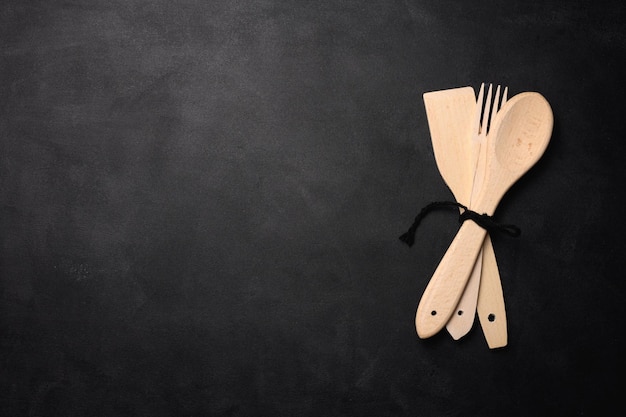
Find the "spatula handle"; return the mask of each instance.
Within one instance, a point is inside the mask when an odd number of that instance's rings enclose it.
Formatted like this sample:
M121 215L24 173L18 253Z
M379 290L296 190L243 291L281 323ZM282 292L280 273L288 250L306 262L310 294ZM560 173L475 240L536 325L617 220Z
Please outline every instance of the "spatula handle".
M444 327L455 310L467 283L486 234L485 230L472 221L465 221L462 225L453 241L440 262L425 290L417 309L415 322L418 335L421 339L431 337Z

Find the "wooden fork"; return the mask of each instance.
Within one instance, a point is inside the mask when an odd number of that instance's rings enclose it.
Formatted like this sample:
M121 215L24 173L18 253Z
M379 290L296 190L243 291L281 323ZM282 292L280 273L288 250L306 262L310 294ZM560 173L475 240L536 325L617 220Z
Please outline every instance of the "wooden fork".
M480 253L475 263L471 276L455 311L445 327L455 340L460 338L471 330L474 320L474 315L477 310L485 337L490 348L501 347L507 345L507 338L506 317L502 290L498 268L490 238L487 234ZM479 91L472 129L471 164L474 176L469 207L471 209L484 180L486 163L486 143L488 132L498 110L507 100L508 88L505 87L500 104L500 86L497 86L492 104L492 84L488 89L487 96L484 106L484 82Z

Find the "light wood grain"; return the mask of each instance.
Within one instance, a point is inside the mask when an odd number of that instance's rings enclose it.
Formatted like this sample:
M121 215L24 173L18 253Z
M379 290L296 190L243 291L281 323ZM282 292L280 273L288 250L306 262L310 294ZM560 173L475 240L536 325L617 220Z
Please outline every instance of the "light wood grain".
M483 272L483 262L482 260L484 255L481 249L476 259L468 281L454 312L446 324L446 329L454 340L458 340L467 334L472 328L477 310L477 302L479 295L480 284ZM487 233L485 240L490 239Z
M425 93L423 96L433 148L437 165L442 177L451 190L456 200L467 206L471 206L470 202L473 188L477 160L480 147L473 135L480 120L475 120L477 103L473 87L463 87ZM465 335L472 327L477 307L482 270L482 256L479 255L467 285L453 315L445 326L455 341ZM491 261L487 265L488 270L484 272L490 276L488 288L492 288L489 300L490 305L489 309L495 311L504 311L504 299L495 256L488 234L484 240L489 240L484 246ZM491 321L486 328L481 320L481 325L489 346L494 345L501 346L503 333L506 341L506 318L504 314L497 314L497 327ZM507 101L505 92L503 102ZM493 280L499 281L494 285ZM483 305L487 302L483 299Z
M485 177L486 161L486 151L487 123L490 111L494 116L498 106L491 110L492 85L489 86L486 102L484 106L484 82L480 88L474 114L470 137L471 151L467 157L471 159L471 170L465 174L473 179L468 206L471 210ZM469 279L454 313L446 324L446 328L453 339L457 340L467 334L473 325L482 269L482 253L479 252Z
M467 206L470 200L473 180L473 175L467 175L473 171L471 156L473 149L470 135L476 101L474 90L471 86L425 93L423 96L435 159L440 173L457 201Z
M480 113L473 88L469 87L463 87L426 93L423 95L434 153L438 168L442 177L451 190L457 201L466 206L470 206L476 166L480 145L474 136L478 131L479 119L475 120L476 112ZM477 261L468 284L459 303L457 313L453 314L446 327L451 336L456 340L466 334L472 326L477 301L482 262ZM483 87L479 96L482 97Z
M483 332L489 348L493 349L506 346L508 342L506 311L504 302L499 301L503 295L502 284L498 273L498 269L495 256L492 245L491 239L485 238L483 245L483 257L482 261L483 265L478 296L477 307L477 311Z
M487 120L489 120L489 125L493 126L500 104L505 105L509 89L505 88L502 97L500 96L501 88L497 87L492 101L492 85L489 86L484 107L483 104L485 84L482 84L478 96L472 129L471 141L473 149L471 156L475 162L472 171L466 174L473 177L472 191L468 208L473 209L479 192L485 179L487 162L486 144L487 140ZM500 280L499 272L489 234L484 238L490 242L482 247L487 247L490 252L485 254L484 249L479 253L472 272L454 313L446 325L446 329L456 341L466 335L471 329L473 325L477 308L478 297L481 280L483 275L489 275L492 280ZM492 294L491 304L499 310L504 309L504 301L503 292ZM496 337L500 340L500 333L492 334L493 325L483 329L486 338ZM483 266L483 256L489 257L490 262ZM506 330L506 321L503 326Z
M536 163L543 153L549 142L553 124L553 115L548 102L539 93L522 93L514 97L505 104L495 121L495 125L487 143L488 162L485 180L473 210L492 215L503 195L522 175ZM486 231L471 221L463 224L439 265L425 290L417 310L415 323L418 335L423 338L432 336L444 327L454 311L466 285L475 261L482 246Z

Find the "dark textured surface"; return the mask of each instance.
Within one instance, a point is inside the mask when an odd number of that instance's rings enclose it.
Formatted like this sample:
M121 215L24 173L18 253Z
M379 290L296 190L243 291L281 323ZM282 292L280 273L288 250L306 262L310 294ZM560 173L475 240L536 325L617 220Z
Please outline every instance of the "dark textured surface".
M0 416L434 416L625 415L619 382L624 373L625 252L623 212L626 144L624 136L626 34L622 1L601 2L327 1L17 1L0 4ZM421 95L426 91L470 85L477 88L481 81L506 83L513 93L539 90L552 104L555 116L554 138L544 158L505 198L496 217L522 227L522 238L493 237L503 279L509 319L509 347L489 352L478 325L461 343L442 335L419 341L412 325L419 297L457 228L452 216L433 213L418 231L416 246L409 250L397 240L422 205L451 197L435 167Z

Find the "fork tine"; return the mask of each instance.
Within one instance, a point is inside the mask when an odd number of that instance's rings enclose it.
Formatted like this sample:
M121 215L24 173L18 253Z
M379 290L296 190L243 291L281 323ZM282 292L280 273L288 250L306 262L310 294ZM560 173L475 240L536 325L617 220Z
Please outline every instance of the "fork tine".
M502 100L501 106L502 106L506 103L508 98L507 99L508 91L508 87L505 87Z
M493 104L489 121L489 125L488 129L490 130L492 125L495 118L495 116L499 109L498 104L499 106L500 89L500 85L498 85L495 94Z
M481 116L483 112L483 107L484 87L485 83L482 83L479 92L477 99L477 105L476 109L474 122L473 126L473 130L474 134L478 134L480 131L480 122Z
M489 84L489 87L486 100L486 104L484 108L483 116L480 131L481 134L486 134L487 128L487 124L489 119L489 115L491 107L490 106L492 94L492 84Z

